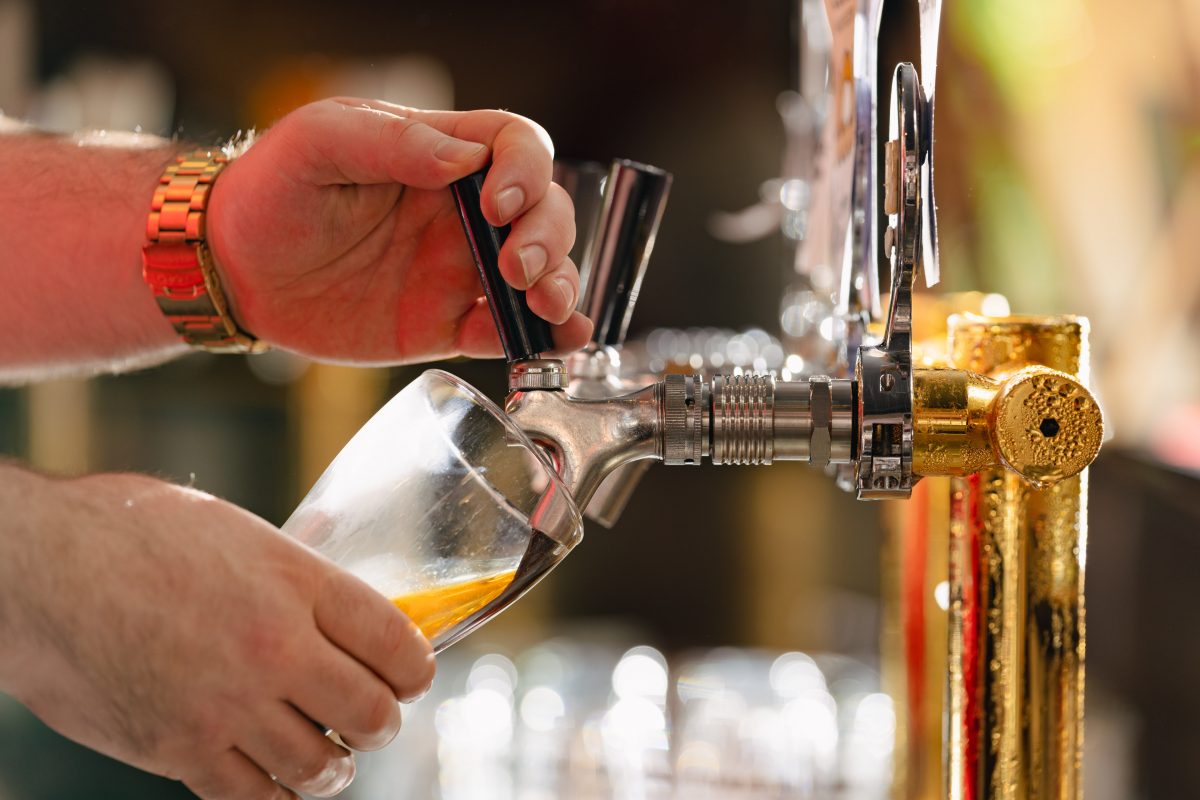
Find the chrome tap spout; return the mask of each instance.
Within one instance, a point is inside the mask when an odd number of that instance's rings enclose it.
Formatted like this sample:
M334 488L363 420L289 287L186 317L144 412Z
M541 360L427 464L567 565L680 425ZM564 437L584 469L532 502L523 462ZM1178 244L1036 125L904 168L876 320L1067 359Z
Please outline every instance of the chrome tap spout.
M662 458L662 405L660 385L656 383L624 396L594 400L577 398L562 390L516 389L508 395L506 411L515 423L548 452L556 469L580 507L585 507L607 475L622 465L642 459Z

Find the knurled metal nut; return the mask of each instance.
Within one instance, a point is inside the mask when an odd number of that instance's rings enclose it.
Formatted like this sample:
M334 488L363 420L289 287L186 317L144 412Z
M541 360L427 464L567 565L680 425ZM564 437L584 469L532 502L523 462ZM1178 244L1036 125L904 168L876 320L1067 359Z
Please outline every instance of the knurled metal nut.
M511 365L509 377L509 390L563 389L568 385L569 377L561 363L548 363L544 362L518 362Z
M548 372L530 372L515 376L511 384L511 389L554 389L565 388L566 382L560 373Z
M692 393L689 389L699 383L698 377L676 374L670 374L664 377L664 463L678 465L690 463L699 463L698 442L695 432L698 422L696 405L694 401L689 405L689 397Z

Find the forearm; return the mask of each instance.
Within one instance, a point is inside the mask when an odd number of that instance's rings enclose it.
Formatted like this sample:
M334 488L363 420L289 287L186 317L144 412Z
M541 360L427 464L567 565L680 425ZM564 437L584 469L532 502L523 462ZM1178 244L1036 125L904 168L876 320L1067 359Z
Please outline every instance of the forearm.
M5 524L0 530L0 692L18 694L20 678L31 669L36 623L31 624L31 598L35 593L51 588L30 586L29 581L45 575L44 564L37 563L38 538L48 511L56 505L56 487L66 482L35 474L9 462L0 461L0 513L5 517Z
M185 351L141 278L141 251L150 199L158 178L179 147L160 138L119 134L81 139L15 131L0 137L0 383L22 382L54 374L117 371L155 363Z
M109 473L70 478L46 476L0 459L0 512L6 523L0 527L0 690L28 703L28 692L43 683L60 659L72 659L77 644L76 611L81 604L102 602L92 591L124 563L133 561L151 551L147 527L130 524L148 498L180 491L168 483L137 474Z

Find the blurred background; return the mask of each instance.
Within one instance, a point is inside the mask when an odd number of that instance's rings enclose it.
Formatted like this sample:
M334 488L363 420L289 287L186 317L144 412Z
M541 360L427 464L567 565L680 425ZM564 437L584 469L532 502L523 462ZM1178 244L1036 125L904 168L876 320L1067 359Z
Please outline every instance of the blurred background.
M1193 567L1200 558L1200 233L1200 2L1187 0L1137 4L1111 0L947 0L942 28L938 101L938 181L943 287L1003 293L1017 313L1075 313L1092 319L1093 382L1115 435L1091 470L1091 527L1088 545L1088 719L1085 775L1089 798L1200 797L1200 703ZM778 225L788 113L802 82L803 2L685 2L368 3L362 0L192 4L0 0L0 110L51 130L140 130L207 144L271 122L306 101L334 94L369 96L421 107L505 108L536 119L552 134L560 157L633 158L674 172L674 188L633 322L632 336L653 344L721 340L729 362L782 359L790 329L779 304L793 280L793 248ZM895 715L878 679L881 545L895 507L856 502L820 472L785 462L768 468L651 470L615 530L590 529L581 548L514 609L445 655L434 692L408 710L405 731L392 748L365 759L354 797L778 797L885 797ZM134 469L195 485L281 524L354 430L423 368L361 369L311 364L282 352L250 358L195 355L137 374L0 389L0 452L58 474ZM187 797L183 788L135 772L60 739L13 702L0 698L0 799ZM885 7L881 70L917 57L915 2ZM505 385L502 363L439 364L498 399ZM745 235L748 208L766 215L759 234Z

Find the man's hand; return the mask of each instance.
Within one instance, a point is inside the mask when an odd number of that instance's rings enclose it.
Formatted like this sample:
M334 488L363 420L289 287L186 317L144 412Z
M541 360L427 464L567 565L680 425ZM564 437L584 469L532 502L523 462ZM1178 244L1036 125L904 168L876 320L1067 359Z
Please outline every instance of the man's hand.
M209 214L209 240L239 323L260 338L314 358L356 362L416 361L456 355L496 356L500 346L447 185L493 162L483 189L483 214L494 225L512 224L512 232L501 253L501 272L514 287L527 290L531 310L554 324L556 347L567 352L585 344L591 324L574 310L580 282L576 269L567 256L575 235L572 203L564 190L551 182L552 150L546 131L525 118L502 111L428 112L374 101L340 98L313 103L287 115L227 168L214 187Z
M544 130L520 116L499 111L425 112L373 101L331 99L304 106L285 117L226 169L213 188L207 219L208 238L236 319L253 335L316 359L358 363L394 363L455 355L496 356L501 350L448 188L449 183L493 162L483 194L483 214L494 224L513 224L499 262L503 275L516 289L527 289L530 309L553 323L556 348L566 352L586 344L591 322L573 310L578 289L578 272L567 257L575 235L572 204L564 190L552 183L551 146ZM25 131L0 133L0 309L0 383L25 382L52 374L123 371L175 357L187 351L141 277L141 256L151 195L180 145L140 134L56 137Z
M411 699L426 690L435 669L430 647L414 625L382 596L249 513L202 493L134 475L105 475L58 482L0 465L0 507L7 509L8 524L0 543L0 689L12 693L52 727L76 741L149 771L181 780L205 800L295 797L272 781L315 796L332 796L354 777L353 755L323 735L314 722L337 730L350 747L375 750L390 741L401 725L397 699Z

